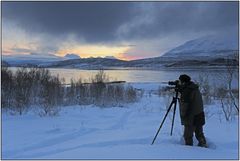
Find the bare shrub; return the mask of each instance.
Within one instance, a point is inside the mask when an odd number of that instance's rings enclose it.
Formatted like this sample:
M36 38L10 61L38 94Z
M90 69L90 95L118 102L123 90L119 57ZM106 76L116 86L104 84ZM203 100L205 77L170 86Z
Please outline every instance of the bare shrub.
M56 107L62 104L63 100L63 94L64 92L61 86L61 82L58 76L56 77L51 76L49 71L47 69L33 68L19 68L14 75L4 67L2 70L2 75L3 77L2 82L5 86L2 86L2 97L3 99L2 106L7 108L21 115L25 112L27 112L32 105L38 105L43 108L43 113L51 115L56 114Z
M14 101L13 105L14 107L14 111L18 112L21 115L28 110L28 108L30 104L30 98L32 83L32 81L28 73L26 68L21 68L17 70L15 75L13 85L14 83Z
M108 106L121 106L124 102L124 86L122 85L114 85L108 84L106 89L104 93L104 97L102 106L103 105Z
M77 83L72 79L71 78L70 86L68 87L66 87L65 92L65 104L68 105L72 105L77 104L77 98L76 100L77 90Z
M94 77L93 79L92 77L92 83L104 83L105 81L105 83L109 81L109 78L104 71L105 70L99 70L98 72Z
M81 78L77 81L71 80L70 86L62 86L62 80L57 76L52 76L48 70L43 68L21 68L14 74L6 68L2 68L2 84L5 86L2 86L2 103L1 101L2 108L5 107L14 111L20 114L20 115L27 111L31 107L39 107L35 109L40 112L39 113L40 116L53 116L58 114L60 110L59 106L68 105L82 104L86 105L93 104L103 107L114 106L120 106L125 103L129 103L137 101L138 95L137 90L130 86L125 86L122 84L111 84L108 80L108 76L101 69L91 81L91 83L82 83Z
M137 101L138 97L142 97L140 95L138 96L136 88L135 90L131 85L125 86L121 84L114 85L110 84L107 84L105 89L102 95L102 102L99 102L101 103L97 105L104 106L122 106L127 103L132 103Z
M125 92L124 86L120 84L121 85L112 85L114 88L114 92L112 93L114 93L112 97L114 98L114 100L117 104L118 105L119 105L124 102L124 94L125 96L124 90ZM110 91L109 93L108 91L108 95L111 95Z
M219 88L218 87L216 95L219 99L221 103L221 108L224 115L224 118L227 120L225 121L230 121L234 118L237 113L234 109L234 105L235 106L230 95L229 96L229 92L226 86L223 86Z
M78 103L78 104L83 105L87 105L92 103L92 99L90 93L90 87L89 85L83 84L81 79L79 79L78 82L77 81L75 85L76 89L76 93L78 100L77 99Z
M13 73L6 67L2 67L1 70L1 108L6 109L10 108L13 104Z
M122 84L111 84L108 79L108 76L103 72L105 71L101 70L91 79L91 83L83 83L80 79L77 84L77 82L72 82L71 84L71 88L69 88L69 91L76 91L70 93L76 93L73 95L77 96L79 105L80 104L94 104L101 107L120 106L121 106L126 103L129 103L137 101L137 98L142 96L137 94L138 93L136 89L129 85L130 86L125 86Z
M200 90L201 94L202 92L203 100L204 104L211 104L212 102L212 98L211 87L209 81L208 74L200 74L198 78L198 81L197 82L199 86Z
M43 110L43 112L39 114L44 115L53 116L58 114L59 110L59 108L56 108L62 104L62 96L63 96L61 88L61 83L58 77L53 77L49 75L49 77L48 78L48 73L45 74L47 74L45 77L46 79L42 85L42 89L40 93L40 101L41 107Z
M175 92L174 87L164 86L159 86L158 89L158 95L161 97L170 96L174 96Z
M126 102L130 103L131 102L135 102L137 99L137 94L135 89L131 86L127 86L125 90Z
M166 109L168 109L169 106L173 98L174 97L175 97L176 92L174 88L175 87L163 86L159 86L158 91L158 95L163 98L163 101Z
M230 121L232 116L232 112L233 110L232 108L232 104L229 98L227 89L223 87L221 88L219 88L217 92L217 96L219 97L221 104L222 111L225 117L226 121Z
M239 111L239 103L238 105L239 99L239 90L237 86L237 88L232 86L234 82L235 79L238 79L238 55L237 57L235 53L233 57L228 57L226 60L226 73L224 74L219 75L219 79L222 79L221 83L222 82L223 82L219 87L215 89L215 96L220 100L221 104L221 108L223 113L226 120L227 121L229 121L233 119L235 115L238 115Z
M236 108L235 109L239 112L238 97L238 95L233 94L234 89L233 89L232 85L234 78L237 78L238 80L238 53L236 53L231 57L230 57L226 60L227 62L226 64L227 74L225 78L226 79L227 87L229 95L230 98L232 103L230 103L234 105L232 106ZM235 91L237 90L238 92L238 89L235 89Z

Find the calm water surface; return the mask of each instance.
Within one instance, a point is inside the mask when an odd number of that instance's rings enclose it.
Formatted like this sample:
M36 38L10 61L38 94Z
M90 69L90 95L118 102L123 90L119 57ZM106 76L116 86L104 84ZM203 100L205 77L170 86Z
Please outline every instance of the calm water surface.
M202 70L105 70L106 75L108 76L111 81L115 81L115 80L119 81L134 82L153 82L158 83L178 79L179 75L182 74L187 74L191 76L193 80L197 81L198 79L199 81L199 76L209 77L208 78L212 84L219 84L222 82L226 81L226 78L225 78L227 74L226 70L222 69L217 69L219 70L213 69L204 69ZM91 70L71 69L53 68L49 68L51 74L57 76L58 74L60 78L64 78L65 79L65 83L69 83L72 77L75 80L81 79L85 81L88 81L93 77L100 71L98 70ZM238 84L238 80L236 77L233 83L236 87ZM10 68L13 72L17 70L17 68L12 67Z

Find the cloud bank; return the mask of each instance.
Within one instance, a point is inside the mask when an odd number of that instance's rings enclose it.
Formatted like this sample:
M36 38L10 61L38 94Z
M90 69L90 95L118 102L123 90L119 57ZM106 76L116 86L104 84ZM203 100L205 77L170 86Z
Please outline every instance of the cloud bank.
M3 34L7 40L10 32L17 28L26 34L29 40L32 37L39 37L34 42L38 43L38 49L45 50L53 53L70 43L76 45L87 44L112 46L134 44L131 51L138 51L137 55L141 57L156 56L171 47L182 42L195 37L212 33L233 32L237 33L238 27L238 2L2 2ZM145 51L141 53L141 48L144 43ZM10 28L5 26L12 24Z

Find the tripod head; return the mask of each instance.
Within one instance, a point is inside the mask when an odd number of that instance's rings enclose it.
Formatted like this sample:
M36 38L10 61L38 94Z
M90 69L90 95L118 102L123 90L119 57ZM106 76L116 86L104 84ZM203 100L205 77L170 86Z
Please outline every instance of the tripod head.
M165 84L169 85L164 88L168 90L174 89L174 90L179 92L180 88L181 90L181 85L179 80L174 80L176 81L160 82L163 84Z
M168 84L170 86L173 86L168 88L175 89L176 92L180 92L179 91L181 87L180 81L178 80L174 80L176 81L169 81Z

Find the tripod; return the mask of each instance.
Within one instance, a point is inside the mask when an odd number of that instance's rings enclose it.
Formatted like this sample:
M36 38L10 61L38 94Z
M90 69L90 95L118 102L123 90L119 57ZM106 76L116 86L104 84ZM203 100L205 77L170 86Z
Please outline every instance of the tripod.
M174 104L173 121L172 119L172 122L171 131L170 135L172 136L174 122L176 109L177 101L178 100L179 102L178 93L178 89L179 88L175 87L175 93L176 91L175 96L176 97L173 97L172 101L163 119L161 124L160 125L160 126L152 142L152 146L153 145L157 137L159 132L160 132L160 128L161 129L168 114L171 109L173 104Z

